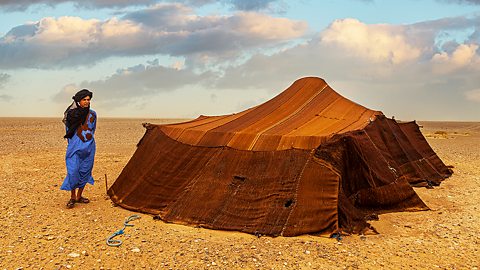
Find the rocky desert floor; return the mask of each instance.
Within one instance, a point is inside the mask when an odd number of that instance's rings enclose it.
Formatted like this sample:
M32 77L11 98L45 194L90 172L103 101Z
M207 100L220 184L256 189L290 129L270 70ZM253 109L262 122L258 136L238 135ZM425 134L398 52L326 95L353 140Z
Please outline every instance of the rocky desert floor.
M345 236L341 241L324 236L276 237L258 237L241 233L217 231L165 223L153 219L150 215L138 214L142 217L129 223L135 225L125 229L125 234L115 238L124 241L120 247L106 246L106 238L122 227L125 219L136 213L114 206L106 195L105 177L111 185L136 149L136 144L145 132L141 122L162 123L176 121L157 119L99 119L96 133L97 151L94 173L95 185L86 187L84 195L92 201L88 204L78 204L72 209L64 208L70 194L59 189L66 172L64 162L66 143L63 139L63 125L58 118L0 118L0 269L479 269L480 259L480 123L440 122L420 122L424 135L445 164L454 166L454 175L433 189L417 188L416 191L429 207L430 211L383 214L378 221L370 222L381 234Z

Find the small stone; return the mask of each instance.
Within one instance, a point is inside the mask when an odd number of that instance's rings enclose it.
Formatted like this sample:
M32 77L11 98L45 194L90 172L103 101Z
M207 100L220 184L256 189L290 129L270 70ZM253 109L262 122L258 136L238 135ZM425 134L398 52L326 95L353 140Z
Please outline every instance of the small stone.
M83 250L85 251L82 251L82 255L87 256L88 256L88 255L87 251Z
M139 253L140 251L140 249L136 247L131 250L131 251L135 253Z
M211 265L214 266L217 264L215 262L211 262Z
M309 255L307 254L310 254L310 251L308 250L306 250L305 253L305 254Z
M79 253L71 252L73 253L69 253L68 256L74 258L78 257L81 255Z
M48 236L47 239L47 240L51 241L49 240L52 240L56 238L52 236Z

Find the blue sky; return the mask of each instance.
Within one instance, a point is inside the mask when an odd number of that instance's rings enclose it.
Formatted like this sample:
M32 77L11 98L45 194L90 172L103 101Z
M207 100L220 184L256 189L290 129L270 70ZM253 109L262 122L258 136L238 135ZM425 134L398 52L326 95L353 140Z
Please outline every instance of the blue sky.
M181 1L153 0L90 0L78 1L56 0L2 0L0 5L0 116L45 116L60 117L76 91L86 87L95 93L91 106L103 117L191 118L200 115L217 115L237 112L268 100L289 86L294 80L306 76L322 77L339 93L356 102L402 120L435 120L480 121L480 0L408 0L402 1L358 0L291 1L283 0L185 0Z

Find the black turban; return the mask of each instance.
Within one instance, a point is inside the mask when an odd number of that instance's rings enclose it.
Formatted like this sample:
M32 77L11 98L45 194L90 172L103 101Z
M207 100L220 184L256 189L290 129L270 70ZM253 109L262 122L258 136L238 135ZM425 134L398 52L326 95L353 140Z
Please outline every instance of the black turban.
M83 89L79 91L71 98L76 102L79 102L84 98L88 96L91 98L93 97L93 93L87 89Z
M79 103L82 99L88 96L91 98L93 97L93 93L86 89L82 89L75 94L72 98L75 101L65 110L64 117L63 121L67 128L66 134L65 134L64 138L72 138L79 126L83 124L86 120L89 113L90 107L82 108Z

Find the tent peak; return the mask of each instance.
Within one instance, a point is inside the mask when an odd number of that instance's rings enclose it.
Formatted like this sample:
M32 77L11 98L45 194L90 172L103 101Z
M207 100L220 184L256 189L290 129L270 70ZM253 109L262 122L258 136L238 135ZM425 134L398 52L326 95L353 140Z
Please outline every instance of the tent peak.
M320 81L328 85L328 84L325 80L325 79L319 77L313 76L305 76L307 77L302 77L296 80L295 82L306 81Z

